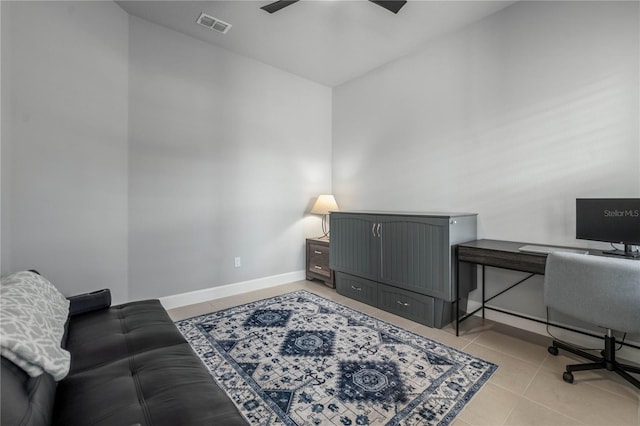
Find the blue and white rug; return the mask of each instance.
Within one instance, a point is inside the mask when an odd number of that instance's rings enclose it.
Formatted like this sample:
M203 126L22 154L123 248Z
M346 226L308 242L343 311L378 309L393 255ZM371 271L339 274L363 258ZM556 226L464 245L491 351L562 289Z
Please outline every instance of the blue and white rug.
M306 291L298 291L176 322L177 326L210 371L213 377L232 399L250 423L262 425L448 425L494 372L498 366Z

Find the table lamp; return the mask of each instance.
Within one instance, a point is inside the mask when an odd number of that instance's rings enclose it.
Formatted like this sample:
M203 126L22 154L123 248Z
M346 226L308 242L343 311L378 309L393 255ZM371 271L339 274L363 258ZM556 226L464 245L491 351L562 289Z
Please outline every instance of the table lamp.
M327 222L327 218L328 214L332 211L339 211L339 208L333 195L327 194L319 195L310 212L310 213L315 214L323 215L322 220L322 226L323 236L319 238L325 238L329 239L329 231Z

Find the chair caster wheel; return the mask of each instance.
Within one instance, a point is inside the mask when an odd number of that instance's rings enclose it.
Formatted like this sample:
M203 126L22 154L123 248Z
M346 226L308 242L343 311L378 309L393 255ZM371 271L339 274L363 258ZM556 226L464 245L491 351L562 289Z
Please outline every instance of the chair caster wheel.
M558 348L554 346L549 346L548 348L548 352L552 355L557 356L559 352Z
M564 372L562 377L564 382L570 383L570 384L574 382L574 377L572 373L570 372Z

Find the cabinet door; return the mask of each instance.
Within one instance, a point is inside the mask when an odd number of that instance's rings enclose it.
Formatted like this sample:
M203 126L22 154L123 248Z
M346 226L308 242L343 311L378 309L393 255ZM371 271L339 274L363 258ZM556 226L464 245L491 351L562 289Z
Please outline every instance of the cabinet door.
M366 215L331 213L330 218L330 268L335 271L339 271L374 280L378 279L380 255L379 239L377 235L377 216Z
M448 219L412 217L398 217L386 216L379 219L382 224L381 231L381 262L380 281L401 288L449 301L453 299L453 291L451 283L451 273L450 260L451 254L449 242L449 223Z

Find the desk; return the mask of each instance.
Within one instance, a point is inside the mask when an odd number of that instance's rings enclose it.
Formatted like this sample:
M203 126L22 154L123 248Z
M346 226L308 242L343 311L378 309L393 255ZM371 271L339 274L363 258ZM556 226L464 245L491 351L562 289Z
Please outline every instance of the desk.
M460 317L459 304L459 297L456 301L455 319L456 335L458 337L460 323L482 310L482 317L485 318L485 310L490 310L565 329L594 337L600 336L565 326L561 324L552 323L528 316L508 311L494 307L486 306L486 303L501 295L536 275L544 275L546 264L547 255L522 252L517 249L529 243L493 240L487 240L483 239L460 244L456 246L457 260L457 274L459 278L459 263L464 262L482 266L482 306ZM485 266L493 267L530 273L529 275L489 298L485 298ZM604 255L602 251L589 249L589 254L596 255ZM456 279L456 293L458 295L459 283ZM574 249L571 247L550 246L550 247L567 248ZM627 344L633 347L638 346Z

